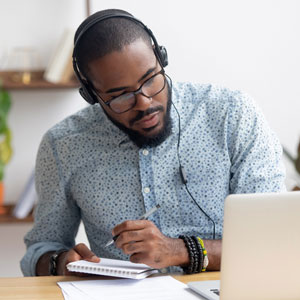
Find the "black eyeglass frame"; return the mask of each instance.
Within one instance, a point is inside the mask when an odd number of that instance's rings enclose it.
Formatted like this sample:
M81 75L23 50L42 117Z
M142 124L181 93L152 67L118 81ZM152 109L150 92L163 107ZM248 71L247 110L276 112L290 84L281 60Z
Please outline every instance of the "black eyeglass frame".
M155 96L161 92L165 88L167 80L166 79L166 75L164 69L161 69L161 70L153 75L142 83L138 89L134 91L129 92L125 92L125 93L115 97L108 101L104 101L101 97L95 90L93 87L93 91L96 97L100 99L102 103L108 106L114 113L121 114L126 112L130 110L135 106L137 102L137 98L136 96L137 94L141 94L146 97L149 98L151 98ZM162 88L157 92L150 96L146 95L142 92L142 89L145 83L146 83L159 74L162 74L164 78L164 83ZM111 107L111 102L112 102L119 97L126 94L133 94L135 100L130 108L126 110L121 112L117 112L113 109Z

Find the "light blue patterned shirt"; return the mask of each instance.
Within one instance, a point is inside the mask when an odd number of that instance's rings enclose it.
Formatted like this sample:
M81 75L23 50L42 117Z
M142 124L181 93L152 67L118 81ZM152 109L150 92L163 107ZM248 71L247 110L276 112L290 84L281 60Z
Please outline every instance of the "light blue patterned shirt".
M166 236L177 237L181 234L190 235L197 235L205 239L211 239L213 230L212 222L200 211L186 191L180 177L177 155L178 129L178 116L171 107L172 133L160 146L140 149L131 142L126 134L113 125L103 112L99 104L84 109L62 121L47 132L44 136L39 149L36 165L36 185L39 201L35 214L35 226L25 237L27 251L21 262L24 275L35 275L35 265L41 255L49 251L73 247L80 220L83 221L92 251L100 257L127 259L129 258L114 246L104 248L105 243L112 238L111 231L114 226L126 220L135 219L158 203L162 207L149 218ZM173 101L180 113L181 123L180 157L187 174L189 190L198 203L216 224L216 238L222 238L222 231L224 200L227 195L233 193L276 192L284 190L284 171L281 159L281 147L276 137L267 124L261 112L250 98L239 92L207 85L184 83L178 83L173 86Z

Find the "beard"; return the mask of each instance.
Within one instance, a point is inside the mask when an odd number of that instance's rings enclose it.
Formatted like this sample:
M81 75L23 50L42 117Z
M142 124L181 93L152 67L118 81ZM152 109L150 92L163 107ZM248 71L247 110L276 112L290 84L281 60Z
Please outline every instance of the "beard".
M167 85L168 89L167 98L168 96L166 110L165 114L163 118L163 126L159 132L153 135L146 136L142 134L135 130L130 129L126 127L108 115L104 109L103 110L111 122L128 135L128 136L133 143L140 148L148 146L149 147L154 147L158 146L163 142L171 135L172 131L172 120L170 115L171 105L172 103L171 98L171 89L169 85ZM137 115L134 119L130 121L130 125L140 120L144 117L148 115L158 111L163 112L164 110L163 106L158 106L147 109L146 111L139 111ZM144 131L150 132L155 127L145 128Z

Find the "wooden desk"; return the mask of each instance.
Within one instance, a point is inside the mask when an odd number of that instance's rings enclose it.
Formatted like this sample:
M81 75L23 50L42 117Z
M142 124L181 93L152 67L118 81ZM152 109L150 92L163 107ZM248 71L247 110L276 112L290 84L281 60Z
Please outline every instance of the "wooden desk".
M81 278L73 276L44 276L42 277L31 277L9 278L0 278L0 300L10 300L14 299L23 300L62 300L64 299L60 289L55 282L62 281L68 281L98 279L101 277L91 277ZM211 280L216 280L220 278L220 272L208 272L206 273L190 275L174 275L173 277L178 280L182 282L186 283L190 281Z

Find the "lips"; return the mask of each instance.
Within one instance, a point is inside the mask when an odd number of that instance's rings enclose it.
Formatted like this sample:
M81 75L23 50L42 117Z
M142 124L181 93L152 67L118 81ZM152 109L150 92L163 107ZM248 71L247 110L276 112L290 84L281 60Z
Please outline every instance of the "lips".
M155 112L155 113L148 115L143 118L137 122L136 123L137 126L143 128L147 128L154 127L159 121L159 112Z

